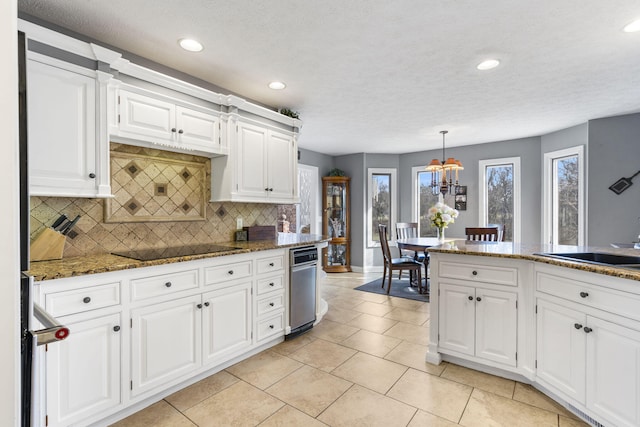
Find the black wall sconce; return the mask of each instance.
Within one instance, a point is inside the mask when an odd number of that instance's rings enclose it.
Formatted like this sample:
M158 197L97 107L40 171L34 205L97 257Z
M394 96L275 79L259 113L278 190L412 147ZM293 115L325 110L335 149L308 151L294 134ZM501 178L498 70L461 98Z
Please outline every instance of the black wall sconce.
M624 178L621 178L609 187L610 190L617 194L621 194L623 192L632 185L632 179L639 174L640 174L640 169L639 171L635 173L635 174L628 178L622 177Z

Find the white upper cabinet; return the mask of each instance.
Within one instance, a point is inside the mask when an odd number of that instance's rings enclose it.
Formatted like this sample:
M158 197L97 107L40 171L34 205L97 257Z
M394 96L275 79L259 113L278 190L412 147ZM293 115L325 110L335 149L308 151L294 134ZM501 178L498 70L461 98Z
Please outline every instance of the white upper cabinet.
M262 123L239 121L235 124L232 120L229 131L231 148L229 158L217 158L212 160L212 201L232 201L278 203L297 203L299 199L297 184L297 145L293 134Z
M73 197L104 197L110 195L108 167L105 160L106 150L101 146L97 128L100 110L98 106L100 91L99 72L70 64L31 52L27 64L27 108L30 194L35 195Z
M110 90L110 109L109 132L112 136L124 138L123 142L136 145L154 146L159 144L164 149L182 152L191 151L201 155L226 155L228 151L226 142L221 136L221 121L219 112L196 105L191 104L156 93L133 87L115 81Z

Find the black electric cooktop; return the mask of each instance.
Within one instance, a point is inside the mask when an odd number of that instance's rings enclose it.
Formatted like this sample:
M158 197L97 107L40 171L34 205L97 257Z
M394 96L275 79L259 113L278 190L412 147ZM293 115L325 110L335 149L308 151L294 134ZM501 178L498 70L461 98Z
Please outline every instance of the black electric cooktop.
M169 258L204 254L226 252L237 250L239 248L207 244L200 244L196 245L189 245L173 247L159 248L127 251L113 252L111 254L142 261L148 261Z

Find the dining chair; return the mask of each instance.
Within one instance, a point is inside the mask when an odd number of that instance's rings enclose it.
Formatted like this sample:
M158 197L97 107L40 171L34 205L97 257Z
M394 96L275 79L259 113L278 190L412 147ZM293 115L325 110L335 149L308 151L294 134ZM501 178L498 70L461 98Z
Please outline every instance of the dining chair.
M504 242L504 225L502 224L487 224L487 227L490 228L497 228L498 230L498 241L502 242L503 240Z
M397 222L396 225L396 238L399 239L415 238L419 237L418 232L418 222ZM403 251L399 250L400 257L405 257L413 259L424 263L425 255L424 253L417 252L413 254L403 253ZM398 278L401 279L402 271L400 269Z
M418 289L421 294L422 292L422 277L421 275L422 263L418 261L405 257L397 258L392 258L388 242L387 227L383 224L379 224L378 227L379 233L380 245L382 250L384 263L382 283L382 287L384 290L384 283L387 276L387 270L389 271L387 288L386 293L389 294L390 292L392 277L393 270L408 270L412 272L416 271L417 277Z
M497 227L466 227L465 230L466 239L470 241L499 241L499 233Z

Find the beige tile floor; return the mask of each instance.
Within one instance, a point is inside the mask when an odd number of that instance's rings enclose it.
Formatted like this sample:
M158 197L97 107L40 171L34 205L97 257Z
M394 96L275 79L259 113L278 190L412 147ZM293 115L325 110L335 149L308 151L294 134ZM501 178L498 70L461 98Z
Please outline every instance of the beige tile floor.
M119 427L148 426L160 427L189 426L410 426L545 426L570 427L587 425L530 386L446 363L436 366L424 361L428 339L430 304L352 290L379 276L354 273L330 274L322 282L323 295L329 304L329 311L323 321L306 334L280 344L209 377L115 424Z

